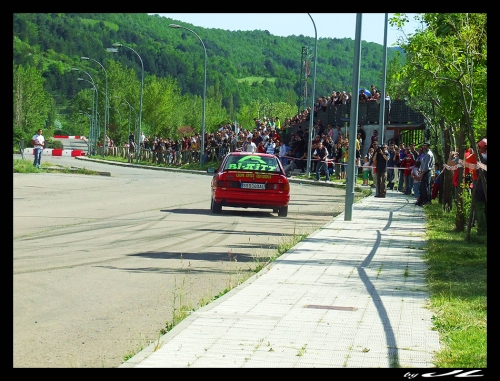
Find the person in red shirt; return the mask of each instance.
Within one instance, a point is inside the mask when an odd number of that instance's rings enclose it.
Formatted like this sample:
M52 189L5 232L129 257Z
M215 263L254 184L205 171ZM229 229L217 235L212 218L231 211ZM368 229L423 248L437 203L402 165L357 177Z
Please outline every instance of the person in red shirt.
M401 162L401 166L404 170L405 182L405 189L404 193L407 195L411 195L412 193L412 189L413 181L411 177L411 170L414 165L415 165L415 161L412 154L411 154L409 149L407 147L406 152L406 158Z
M266 150L264 141L262 141L258 144L257 148L257 152L260 153L266 153Z
M476 156L473 149L469 148L465 153L465 162L466 164L464 170L464 176L466 180L470 173L471 179L474 183L478 178L476 167L477 161ZM471 189L472 187L472 182L471 184Z

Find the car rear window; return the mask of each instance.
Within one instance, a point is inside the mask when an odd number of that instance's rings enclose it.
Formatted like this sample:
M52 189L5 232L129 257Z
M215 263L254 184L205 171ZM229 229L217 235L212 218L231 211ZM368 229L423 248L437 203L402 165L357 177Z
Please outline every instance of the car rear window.
M248 170L252 171L273 172L280 172L279 164L276 157L263 157L255 155L250 155L238 156L234 156L229 156L225 164L224 170Z

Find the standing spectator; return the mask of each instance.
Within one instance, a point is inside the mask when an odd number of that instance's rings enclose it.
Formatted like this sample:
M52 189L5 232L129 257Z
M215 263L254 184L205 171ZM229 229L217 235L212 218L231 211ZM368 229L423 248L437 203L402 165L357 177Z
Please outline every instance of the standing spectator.
M142 149L143 148L144 148L145 135L144 132L141 132L140 139L139 138L139 143Z
M287 156L290 149L286 144L284 141L280 141L279 152L279 158L283 166L285 166L287 165L289 161Z
M348 147L348 143L347 139L342 141L342 148L341 167L341 179L346 180L347 182L346 176L348 160L348 153L349 155Z
M333 135L332 139L334 143L336 143L340 141L342 137L342 133L340 125L337 125L335 129L333 131Z
M398 170L398 179L399 177L398 186L398 191L403 192L404 194L405 179L403 166L403 162L406 156L406 151L405 146L403 142L400 142L399 147L399 167L402 168Z
M420 199L417 205L420 206L431 203L430 183L431 177L431 173L434 167L434 156L430 148L430 142L426 141L423 146L425 154L420 166L421 177L420 194Z
M424 147L420 147L419 146L418 151L417 159L414 160L418 160L422 161L424 156L425 156L425 154L423 148Z
M420 160L420 162L423 157L423 155L422 154L422 158L419 159L419 152L415 149L415 145L414 143L410 143L409 147L410 151L411 155L412 154L415 161L418 159Z
M374 147L374 142L377 142L378 144L378 131L375 129L374 131L373 129L373 133L371 137L371 147L373 147L376 153L376 147Z
M421 161L417 159L415 162L415 164L412 168L411 174L413 186L413 190L414 196L416 199L415 205L419 203L420 195L420 175L419 168L421 164Z
M266 153L274 155L275 154L276 144L274 141L275 140L271 137L270 136L265 144Z
M375 157L375 155L377 151L378 145L378 141L373 141L371 148L372 150L373 148L373 153L370 160L370 164L372 167L372 174L373 182L372 187L376 188L375 189L375 196L378 196L378 189L376 185L377 183L377 174L376 167L373 161Z
M486 197L487 185L486 181L487 179L487 171L483 167L487 166L487 140L488 139L484 138L478 143L479 157L481 164L481 166L477 169L478 173L478 178L474 186L476 189L474 195L475 210L477 223L477 234L482 235L486 234L487 230L487 195ZM484 174L484 187L481 177L481 173Z
M317 144L317 147L314 152L313 157L313 158L317 160L316 169L316 180L319 181L322 168L323 170L324 168L325 174L326 182L329 181L329 176L328 161L327 163L329 153L327 149L323 145L321 141Z
M220 160L225 157L228 152L229 154L230 148L228 138L223 138L220 148L220 154L219 152L220 158Z
M393 167L394 165L394 170L393 189L395 186L397 191L398 189L400 172L400 164L401 164L400 160L399 151L397 150L397 146L395 146L395 154L393 159L394 161Z
M335 146L334 144L335 149L334 153L335 167L336 178L340 180L341 178L341 170L342 150L342 146L341 142L336 142Z
M304 153L310 154L311 153L307 152L307 146L306 148L303 138L302 140L302 136L297 134L296 137L296 144L294 152L294 157L298 159L300 159L304 157ZM301 160L298 160L296 163L297 167L302 171L300 172L305 172L306 165L304 164L305 162Z
M365 186L369 186L369 175L371 170L368 156L366 156L364 157L363 170L363 185Z
M131 130L129 137L128 136L129 146L129 153L133 153L135 148L135 139L134 134Z
M45 143L45 142L42 129L38 129L36 134L32 136L32 140L31 142L34 148L33 152L34 154L34 160L33 164L36 168L41 169L41 159Z
M368 100L368 98L363 89L360 89L359 92L359 102L362 103L366 103Z
M472 147L466 151L465 156L465 163L464 174L465 178L470 177L473 183L478 179L477 172L475 168L477 163L476 154L475 156L474 150Z
M432 194L431 198L432 200L436 199L438 195L441 188L441 171L438 163L435 163L435 172L433 182L432 190Z
M328 124L327 127L327 136L329 136L332 140L333 142L334 140L334 130L331 124Z
M257 152L257 147L253 141L252 142L252 137L247 137L246 142L246 143L243 148L242 151L249 152Z
M388 165L387 174L387 181L388 179L387 187L388 189L393 190L394 186L395 168L394 170L395 164L395 159L394 161L395 156L398 156L394 148L394 143L391 142L389 146L388 153L389 159L388 157L387 167Z
M257 144L257 153L266 153L266 149L264 141L261 141L261 142Z
M377 193L374 197L382 198L386 198L386 189L387 167L388 155L384 152L383 147L377 147L374 157L373 162L376 167L376 185Z
M406 150L406 157L401 164L401 168L404 168L403 174L405 178L405 188L404 192L407 196L412 194L412 185L411 170L412 168L415 164L415 160L413 159L413 155L410 153L408 147Z

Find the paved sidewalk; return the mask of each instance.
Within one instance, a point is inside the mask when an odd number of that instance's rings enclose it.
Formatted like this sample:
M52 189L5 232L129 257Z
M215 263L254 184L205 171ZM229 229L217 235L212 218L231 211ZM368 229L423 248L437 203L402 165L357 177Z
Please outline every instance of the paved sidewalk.
M368 196L353 205L352 221L345 221L343 213L278 258L260 272L222 297L195 311L165 335L120 366L120 368L141 367L223 367L227 368L258 367L304 368L309 367L383 368L433 368L433 355L440 347L438 332L432 330L432 313L426 307L428 296L425 280L426 265L422 258L425 251L425 211L413 204L415 199L389 190L385 199Z

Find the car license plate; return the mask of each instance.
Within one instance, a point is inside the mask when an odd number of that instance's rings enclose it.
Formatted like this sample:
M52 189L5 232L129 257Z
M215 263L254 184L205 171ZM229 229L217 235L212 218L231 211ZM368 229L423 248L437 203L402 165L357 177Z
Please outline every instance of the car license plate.
M265 189L265 184L263 183L242 183L241 187L245 189Z

